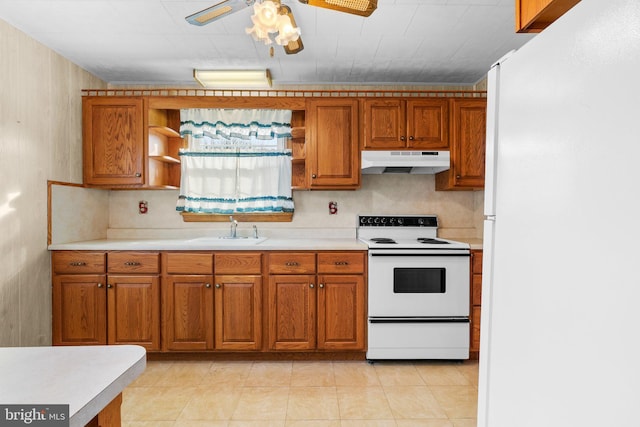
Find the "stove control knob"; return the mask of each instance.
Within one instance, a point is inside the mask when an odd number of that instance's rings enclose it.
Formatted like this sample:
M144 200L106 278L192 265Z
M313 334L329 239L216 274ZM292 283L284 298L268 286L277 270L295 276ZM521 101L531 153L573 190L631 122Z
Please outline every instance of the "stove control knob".
M419 218L418 220L418 224L422 226L423 224L424 226L424 218Z
M374 223L378 224L380 222L380 218L375 217L377 218L374 219Z
M397 221L398 225L403 225L404 221L403 218L398 218Z
M371 217L370 216L367 220L367 221L369 224L373 223L373 218Z
M386 224L387 220L386 216L385 218L384 216L381 220L382 225L383 224Z

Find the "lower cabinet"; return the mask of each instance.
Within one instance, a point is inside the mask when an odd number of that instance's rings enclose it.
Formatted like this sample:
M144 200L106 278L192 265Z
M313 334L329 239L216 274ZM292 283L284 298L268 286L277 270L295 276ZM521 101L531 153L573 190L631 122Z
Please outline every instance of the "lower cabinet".
M262 253L195 253L164 253L163 296L163 318L164 328L163 350L178 351L224 350L230 351L245 350L260 350L262 346L261 338L262 322L262 277L261 273Z
M297 253L289 252L269 255L269 286L268 290L269 324L269 349L274 350L321 350L332 351L365 349L365 312L366 290L364 274L364 252L345 253Z
M471 297L471 305L470 310L471 316L471 323L470 328L471 332L470 343L470 352L472 358L478 358L480 347L480 326L481 308L482 276L483 250L471 250L471 289L470 293Z
M159 275L154 273L159 273L159 254L138 252L86 252L62 251L52 253L53 277L52 300L53 304L52 341L54 345L76 345L135 344L143 346L149 351L160 351L160 318Z
M149 351L182 352L217 351L240 352L255 351L364 351L366 347L366 255L366 251L274 252L227 251L197 252L182 251L164 252L109 251L100 252L78 251L54 251L52 255L53 275L53 345L72 345L139 344Z

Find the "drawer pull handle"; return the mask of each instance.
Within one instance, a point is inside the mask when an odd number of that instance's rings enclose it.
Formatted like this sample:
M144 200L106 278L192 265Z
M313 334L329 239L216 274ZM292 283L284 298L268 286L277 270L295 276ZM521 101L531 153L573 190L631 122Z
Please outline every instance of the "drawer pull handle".
M286 266L299 266L299 263L295 261L290 261L285 263Z
M127 266L139 266L140 264L140 262L130 261L123 263Z
M81 261L79 262L70 262L69 265L72 266L86 266L86 262L81 262Z
M337 261L336 260L335 265L340 266L344 266L349 265L349 262L345 261Z

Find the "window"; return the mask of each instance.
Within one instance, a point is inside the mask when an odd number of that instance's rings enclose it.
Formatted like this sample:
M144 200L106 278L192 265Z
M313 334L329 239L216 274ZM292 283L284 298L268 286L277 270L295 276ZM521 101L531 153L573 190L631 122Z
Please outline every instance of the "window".
M176 209L183 213L228 214L247 213L292 213L294 209L291 187L291 151L285 147L287 140L291 135L291 110L192 109L181 110L181 136L187 140L187 148L180 151L181 163L181 185Z

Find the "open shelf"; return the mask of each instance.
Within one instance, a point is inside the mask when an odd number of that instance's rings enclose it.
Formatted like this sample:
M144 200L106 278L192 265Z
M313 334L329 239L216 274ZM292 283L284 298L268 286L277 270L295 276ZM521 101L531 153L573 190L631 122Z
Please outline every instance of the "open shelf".
M150 188L165 189L174 189L179 188L180 184L181 167L179 153L179 149L184 146L184 140L180 137L179 130L179 110L167 110L149 109L148 146L148 184Z

